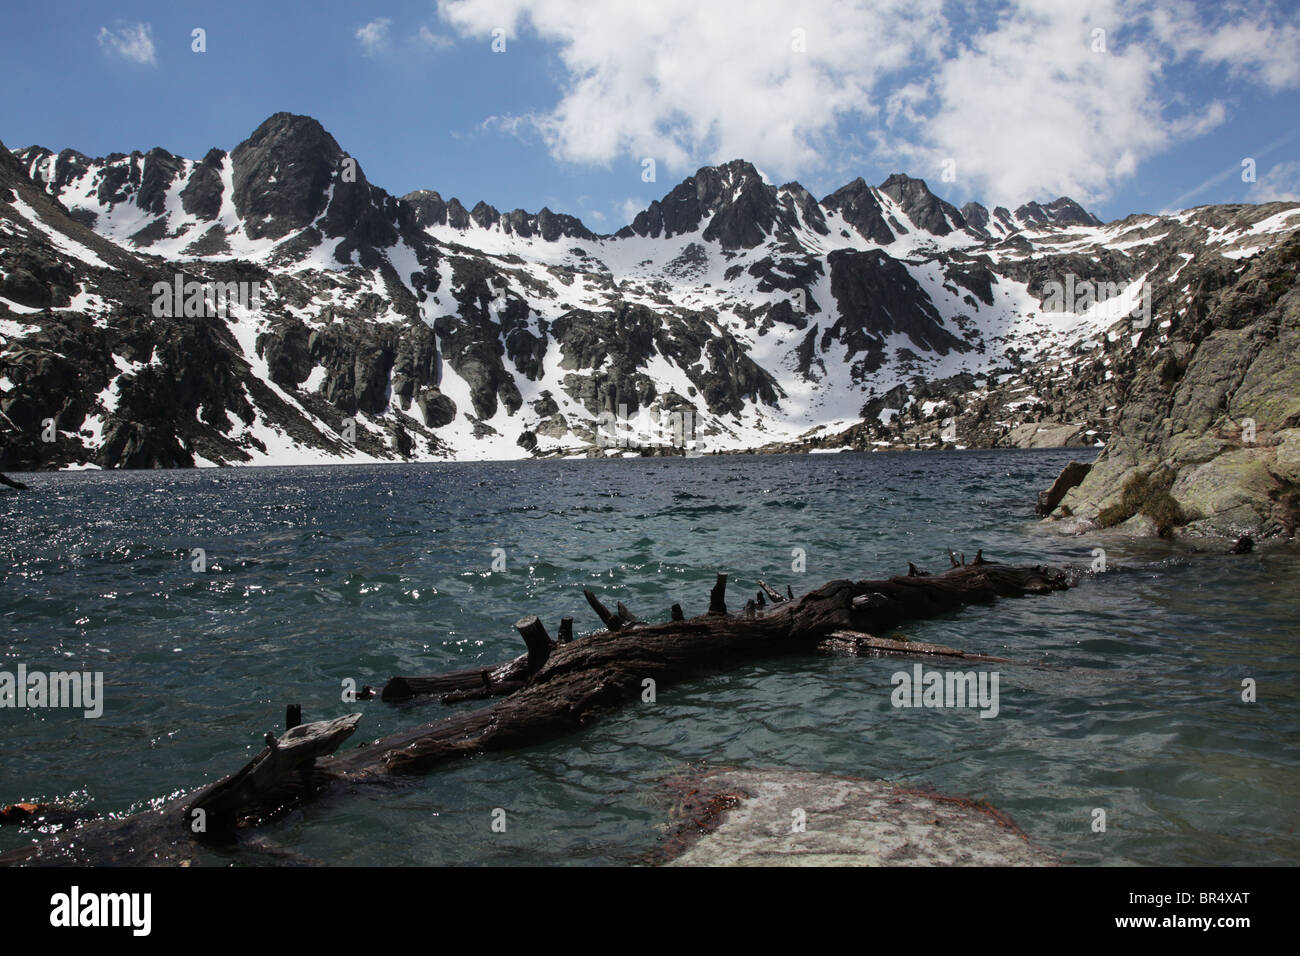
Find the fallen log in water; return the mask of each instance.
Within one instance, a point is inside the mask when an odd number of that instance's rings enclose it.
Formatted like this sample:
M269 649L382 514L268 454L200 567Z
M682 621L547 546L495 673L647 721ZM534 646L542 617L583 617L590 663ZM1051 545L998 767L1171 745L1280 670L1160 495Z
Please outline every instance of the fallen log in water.
M0 856L0 863L174 861L191 858L197 842L224 842L318 796L334 782L354 783L425 772L456 757L529 745L579 729L605 713L639 699L650 681L657 689L700 673L759 657L826 650L827 641L870 653L935 654L977 661L1002 661L931 645L915 645L870 636L904 621L934 616L964 605L1066 589L1072 582L1065 570L1041 566L1008 566L980 559L977 564L960 564L941 574L916 574L875 581L835 580L796 599L762 588L775 602L759 607L751 600L740 617L726 612L726 574L718 574L707 613L684 621L676 605L670 622L644 624L623 606L611 613L591 591L583 592L607 629L553 644L540 621L530 615L517 623L529 653L494 668L465 670L428 678L393 678L383 696L387 701L438 693L451 701L501 695L487 706L450 715L331 756L337 744L354 730L360 714L293 728L279 742L268 736L268 747L240 772L151 812L86 825L35 846ZM206 811L207 833L193 833L195 810ZM571 622L560 631L571 636Z
M362 715L357 713L336 719L292 726L278 741L271 733L266 735L267 748L240 771L201 791L186 807L186 816L191 822L191 830L211 840L229 839L237 829L251 828L269 821L276 813L309 797L313 788L327 786L329 781L317 776L317 757L334 753L344 739L353 734Z

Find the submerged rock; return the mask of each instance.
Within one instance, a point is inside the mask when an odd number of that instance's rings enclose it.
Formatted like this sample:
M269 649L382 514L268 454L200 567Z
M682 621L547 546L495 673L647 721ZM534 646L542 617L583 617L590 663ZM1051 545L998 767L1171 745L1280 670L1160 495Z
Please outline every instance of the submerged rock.
M665 848L668 865L810 866L1043 866L1057 863L1047 853L1035 847L1007 816L979 801L909 789L885 782L798 771L719 769L667 781L670 788L682 793L674 808L681 822Z

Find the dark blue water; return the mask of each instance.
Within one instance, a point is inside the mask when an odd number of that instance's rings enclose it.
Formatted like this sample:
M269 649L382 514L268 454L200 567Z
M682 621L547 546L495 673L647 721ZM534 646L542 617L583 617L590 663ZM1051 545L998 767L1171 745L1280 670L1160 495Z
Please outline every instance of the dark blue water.
M693 762L811 770L891 780L980 797L1005 810L1042 846L1076 863L1296 863L1300 706L1296 646L1300 561L1289 546L1240 557L1189 555L1159 542L1059 538L1039 530L1031 505L1072 452L973 452L51 474L27 476L30 492L0 494L0 669L103 670L108 687L102 719L51 710L0 710L0 800L73 798L105 811L124 811L235 771L282 722L285 703L299 700L309 721L363 710L358 742L430 719L440 711L341 701L342 681L380 686L388 676L498 663L523 651L512 622L534 612L552 626L568 613L582 630L598 626L580 594L585 585L655 621L679 601L689 615L703 610L716 571L729 571L734 606L762 579L800 592L837 577L881 577L906 571L906 561L942 571L947 547L1000 560L1090 564L1102 544L1111 570L1066 593L975 608L899 629L905 636L1018 659L1049 660L1057 669L1000 666L1000 716L981 720L974 710L896 710L889 702L898 661L812 657L753 663L660 691L656 702L627 709L581 733L527 750L466 760L404 785L331 798L265 830L266 841L320 862L374 864L627 862L659 840L667 817L655 782ZM9 828L0 831L0 851L32 838ZM1258 702L1240 701L1241 680L1257 680ZM493 808L507 810L507 832L491 832ZM192 571L192 548L206 549L207 572ZM1107 810L1107 832L1092 832L1093 809ZM794 548L806 552L806 571L791 571ZM491 571L495 548L504 549L506 571Z

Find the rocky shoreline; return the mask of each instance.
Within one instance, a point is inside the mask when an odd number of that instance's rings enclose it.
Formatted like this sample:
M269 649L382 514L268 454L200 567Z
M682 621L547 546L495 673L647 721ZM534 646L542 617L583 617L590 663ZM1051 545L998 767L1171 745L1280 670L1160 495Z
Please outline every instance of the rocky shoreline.
M1189 538L1228 537L1293 538L1300 515L1300 261L1300 232L1245 263L1241 270L1206 271L1153 354L1153 360L1137 373L1116 421L1115 434L1089 469L1068 465L1053 494L1048 520L1070 534L1114 527L1131 534Z

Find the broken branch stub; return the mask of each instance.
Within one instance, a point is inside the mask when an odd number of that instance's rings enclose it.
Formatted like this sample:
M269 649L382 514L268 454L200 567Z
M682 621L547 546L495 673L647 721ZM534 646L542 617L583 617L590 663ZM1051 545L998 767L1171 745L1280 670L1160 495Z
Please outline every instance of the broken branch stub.
M536 615L528 615L517 622L515 626L523 638L528 649L528 672L533 675L545 664L551 652L551 642L544 626Z

